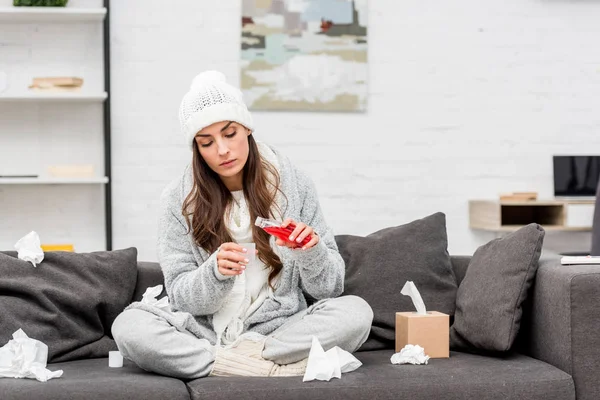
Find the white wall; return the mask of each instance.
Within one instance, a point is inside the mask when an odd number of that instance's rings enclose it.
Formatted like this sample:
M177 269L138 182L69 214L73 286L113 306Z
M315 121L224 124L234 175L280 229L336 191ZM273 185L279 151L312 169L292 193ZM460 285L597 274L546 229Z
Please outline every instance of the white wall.
M369 102L366 114L255 112L256 136L280 148L310 173L317 185L326 217L336 233L367 234L382 227L401 224L440 210L447 214L450 253L469 253L494 236L469 230L467 199L495 198L501 192L537 190L542 198L552 197L552 153L600 153L600 114L597 110L600 91L600 2L511 0L444 2L428 0L379 0L369 2ZM178 130L177 108L194 74L206 69L221 69L234 83L239 81L240 1L178 1L174 6L155 0L113 2L112 16L115 232L115 246L138 245L141 259L155 258L156 215L160 190L191 157ZM588 249L589 234L550 234L546 243L566 249Z
M552 155L558 153L600 153L600 115L597 111L600 94L600 2L512 0L444 2L428 0L376 0L369 2L369 88L368 113L358 114L255 112L256 137L280 148L315 179L326 217L336 233L367 234L383 227L401 224L440 210L447 214L450 253L467 254L494 236L469 230L467 200L481 198L494 199L500 192L537 191L542 199L552 197ZM179 132L177 113L179 102L194 75L205 69L221 69L234 83L239 81L240 0L187 1L130 0L111 2L114 237L114 247L137 246L140 259L155 260L156 221L159 194L168 181L176 177L191 157ZM589 234L548 234L546 244L559 250L589 249Z

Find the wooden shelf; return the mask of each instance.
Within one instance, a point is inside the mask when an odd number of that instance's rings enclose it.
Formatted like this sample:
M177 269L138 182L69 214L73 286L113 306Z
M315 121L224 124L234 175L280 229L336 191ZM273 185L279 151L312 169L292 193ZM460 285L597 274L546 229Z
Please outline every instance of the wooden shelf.
M556 231L585 232L590 231L592 227L569 227L553 225L543 225L544 230L549 231ZM471 226L471 228L493 232L513 232L521 228L526 225L506 225L496 228L490 227L478 228Z
M106 92L95 94L76 93L66 92L67 93L59 92L46 93L38 92L33 93L25 93L17 95L0 95L0 102L104 102L108 96Z
M568 200L562 201L558 200L506 201L480 200L470 200L469 205L469 220L470 228L494 232L512 232L530 223L537 223L548 231L591 231L595 200Z
M57 184L65 185L76 184L105 184L109 182L109 179L106 177L95 177L93 178L0 178L0 185L34 185Z
M31 22L79 22L102 21L105 19L107 11L106 8L85 8L63 7L0 7L0 22L12 22L16 23Z

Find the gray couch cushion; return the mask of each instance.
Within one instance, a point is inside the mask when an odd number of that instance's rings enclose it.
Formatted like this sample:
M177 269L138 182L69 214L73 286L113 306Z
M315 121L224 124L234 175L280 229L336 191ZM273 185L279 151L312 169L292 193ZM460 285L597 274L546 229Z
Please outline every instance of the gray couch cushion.
M430 310L453 314L457 287L447 248L447 237L444 213L437 213L404 225L384 229L364 237L345 235L335 236L339 250L346 263L345 295L356 295L367 301L373 309L374 317L370 336L360 350L370 350L394 347L395 333L395 313L401 311L415 311L414 307L410 298L399 293L407 280L414 281L423 298L426 307Z
M572 375L575 382L578 400L600 400L600 333L598 328L600 319L600 298L598 294L600 287L600 265L561 265L559 257L552 259L541 259L532 293L531 305L524 335L523 346L531 356L552 364Z
M18 259L14 253L10 255L0 253L0 345L4 345L12 338L12 334L20 328L30 337L41 341L48 345L48 362L56 362L107 356L109 350L116 350L116 345L110 337L110 328L115 318L131 301L136 284L137 268L137 249L130 249L87 253L47 252L42 263L35 268L29 263Z
M150 400L177 399L184 400L189 398L185 384L179 380L146 372L125 359L123 368L108 368L108 358L81 360L47 365L49 369L53 371L62 369L64 373L61 378L53 379L44 383L29 379L0 379L0 398L8 400L29 400L33 399L54 400L108 400L122 400L139 399Z
M472 258L457 293L455 318L450 333L450 348L474 351L505 352L510 350L519 331L523 305L536 274L545 232L538 224L530 224L504 237L493 240L477 249Z
M472 256L451 256L451 260L452 266L456 279L457 285L459 286L464 278L470 261Z
M340 380L302 382L302 377L268 378L229 378L211 377L194 380L187 384L193 400L245 399L299 399L345 400L349 399L408 400L450 399L523 400L575 400L574 386L571 376L548 364L522 355L515 355L505 358L494 358L451 351L450 359L431 359L428 365L391 365L390 360L393 351L381 350L355 354L364 363L358 370L343 375Z

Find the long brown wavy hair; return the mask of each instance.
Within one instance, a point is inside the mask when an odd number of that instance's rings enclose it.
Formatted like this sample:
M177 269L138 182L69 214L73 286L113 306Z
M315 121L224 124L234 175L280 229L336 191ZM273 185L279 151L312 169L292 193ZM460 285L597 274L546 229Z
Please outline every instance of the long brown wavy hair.
M193 149L192 171L193 175L193 187L183 203L182 211L188 226L188 232L192 233L195 243L210 253L214 252L222 243L234 241L225 224L225 215L233 203L233 197L217 173L210 168L201 155L198 148L194 142ZM258 250L258 257L270 270L268 278L269 285L273 288L274 279L278 276L282 268L282 263L280 259L273 251L269 243L270 235L253 223L258 216L274 218L272 207L281 212L275 201L276 194L280 189L280 177L275 167L262 158L252 134L248 135L249 155L243 170L243 193L248 204L253 238Z

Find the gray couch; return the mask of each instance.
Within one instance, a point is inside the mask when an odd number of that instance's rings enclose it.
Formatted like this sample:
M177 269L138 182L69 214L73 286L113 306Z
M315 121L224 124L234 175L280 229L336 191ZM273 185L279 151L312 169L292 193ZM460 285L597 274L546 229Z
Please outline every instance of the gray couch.
M592 243L590 255L595 256L600 256L600 180L598 183L598 187L596 195L596 200L594 212L592 231Z
M27 379L0 379L0 399L7 400L43 399L221 399L324 399L328 400L353 398L378 399L491 399L600 400L600 266L588 265L562 266L555 260L542 260L522 323L516 351L505 357L483 356L452 351L449 359L432 359L428 365L419 366L390 364L393 349L359 352L355 354L364 364L354 372L343 375L341 380L302 382L302 377L268 378L206 378L186 382L149 373L126 361L123 368L109 368L107 358L89 359L48 365L51 370L63 369L64 377L43 383ZM133 300L140 299L145 288L162 283L162 273L157 263L139 262L137 284ZM464 277L470 258L453 256L452 265L459 284Z

